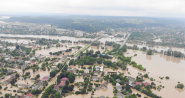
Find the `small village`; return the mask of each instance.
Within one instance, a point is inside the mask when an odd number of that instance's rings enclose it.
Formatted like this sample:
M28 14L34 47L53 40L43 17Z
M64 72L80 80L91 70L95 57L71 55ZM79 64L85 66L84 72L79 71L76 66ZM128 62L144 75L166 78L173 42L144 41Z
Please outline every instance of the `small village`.
M135 98L136 96L140 97L141 94L133 92L134 89L141 91L145 96L142 97L149 98L151 97L162 98L152 93L150 89L154 88L156 89L155 83L151 82L145 82L143 78L148 78L148 74L143 75L138 73L138 77L130 77L128 70L127 65L134 65L138 66L136 62L131 61L131 57L125 57L123 54L127 49L126 45L119 49L120 45L112 42L106 42L105 45L99 44L102 47L96 46L92 46L86 43L75 42L54 40L40 39L30 41L29 43L13 43L5 42L1 41L1 51L0 55L1 69L1 75L0 79L1 87L1 96L7 98L11 97L16 98L63 98L61 97L73 98L74 95L83 95L87 98L91 97L92 98ZM106 90L111 92L105 92L98 96L95 94L100 90ZM146 71L146 69L141 66L141 70ZM14 46L9 47L8 44L13 44ZM48 49L55 50L55 51L46 50ZM162 87L156 88L161 89ZM97 43L96 41L93 43Z

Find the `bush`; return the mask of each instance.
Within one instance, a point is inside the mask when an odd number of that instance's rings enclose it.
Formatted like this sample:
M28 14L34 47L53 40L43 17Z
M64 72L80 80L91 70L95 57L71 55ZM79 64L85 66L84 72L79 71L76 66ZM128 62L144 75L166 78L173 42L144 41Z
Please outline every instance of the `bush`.
M81 94L81 92L80 91L76 91L75 94Z
M164 77L167 79L169 79L169 76Z
M147 78L148 78L148 74L145 74L144 77Z
M180 83L178 85L177 83L177 88L183 89L184 87L184 85Z
M139 97L141 97L141 94L137 94L139 93L135 94Z

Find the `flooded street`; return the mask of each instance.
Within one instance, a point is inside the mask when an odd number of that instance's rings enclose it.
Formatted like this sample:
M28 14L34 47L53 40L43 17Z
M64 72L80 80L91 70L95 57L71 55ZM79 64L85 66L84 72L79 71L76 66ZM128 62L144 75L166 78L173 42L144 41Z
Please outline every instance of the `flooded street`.
M160 96L161 96L164 98L184 98L185 94L185 92L184 90L176 89L175 87L178 83L178 81L184 84L185 84L185 60L182 58L177 58L160 54L155 53L154 55L150 56L151 55L146 55L146 52L135 50L128 50L126 54L125 52L125 56L132 56L135 54L137 54L137 56L132 57L132 61L133 61L137 62L138 66L140 63L145 69L146 67L146 72L141 71L136 68L134 68L130 65L128 65L128 72L130 72L131 76L136 77L138 74L138 72L143 74L147 72L149 72L149 77L151 77L155 79L154 83L157 85L161 85L166 87L161 89L163 90L159 91L153 90L153 92ZM165 77L168 76L171 78L168 80L166 80ZM162 79L162 80L158 77L164 77L164 79ZM148 78L147 81L152 82ZM130 54L127 54L128 53ZM161 81L161 84L160 82Z

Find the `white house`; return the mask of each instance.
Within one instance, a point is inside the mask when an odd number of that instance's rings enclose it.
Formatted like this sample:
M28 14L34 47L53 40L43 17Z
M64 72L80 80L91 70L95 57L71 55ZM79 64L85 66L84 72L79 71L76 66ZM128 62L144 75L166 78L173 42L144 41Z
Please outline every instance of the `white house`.
M100 66L95 66L97 72L100 68Z
M120 86L120 84L118 83L116 83L116 86Z
M29 61L25 61L25 65L28 65L32 63Z
M32 61L36 59L35 57L31 57L30 60Z
M89 73L89 69L85 69L84 71L85 73Z
M101 70L99 71L103 71L103 66L102 66L98 68Z

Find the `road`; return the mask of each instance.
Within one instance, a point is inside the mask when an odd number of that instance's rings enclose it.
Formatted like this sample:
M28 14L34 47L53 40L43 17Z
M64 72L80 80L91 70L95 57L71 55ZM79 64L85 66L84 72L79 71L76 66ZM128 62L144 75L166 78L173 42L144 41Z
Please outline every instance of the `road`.
M130 35L129 33L127 37L125 40L124 40L120 47L120 48L124 47L122 46L125 45Z
M55 84L56 80L57 82L57 76L61 73L62 69L61 71L57 73L55 77L51 79L48 83L48 86L44 87L46 88L41 92L41 94L39 94L38 98L41 98L42 95L45 91L45 89L47 89L50 85ZM61 62L56 62L56 64L60 63ZM67 65L69 62L70 61L67 61Z

